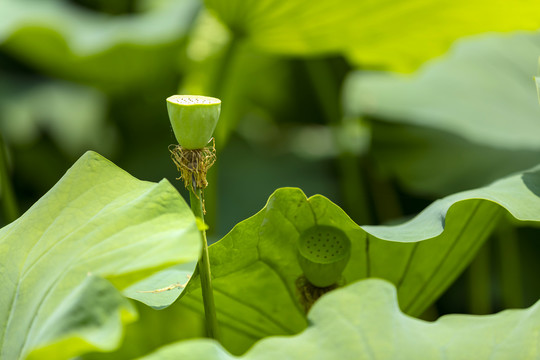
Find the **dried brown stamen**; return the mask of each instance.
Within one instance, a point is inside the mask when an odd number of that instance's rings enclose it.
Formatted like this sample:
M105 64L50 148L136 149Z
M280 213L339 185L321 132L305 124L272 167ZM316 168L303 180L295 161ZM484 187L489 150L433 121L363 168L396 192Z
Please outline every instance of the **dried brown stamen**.
M169 150L171 154L171 158L180 173L180 177L176 179L178 180L182 179L186 188L196 194L196 189L204 189L208 185L207 178L207 172L211 166L216 162L216 155L215 142L213 139L212 146L199 149L186 149L179 145L169 145Z
M339 287L338 283L323 288L312 285L309 281L305 276L301 275L296 281L297 295L298 293L300 303L303 307L306 313L308 313L313 304L323 295Z

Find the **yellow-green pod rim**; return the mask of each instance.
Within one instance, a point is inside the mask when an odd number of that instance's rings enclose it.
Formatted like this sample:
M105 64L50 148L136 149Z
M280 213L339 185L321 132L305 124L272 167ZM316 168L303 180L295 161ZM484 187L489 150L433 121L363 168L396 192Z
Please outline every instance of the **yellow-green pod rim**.
M204 148L210 141L218 121L221 109L221 100L217 98L204 96L192 95L174 95L166 98L168 112L171 124L176 138L178 142L183 148L190 149L197 149Z

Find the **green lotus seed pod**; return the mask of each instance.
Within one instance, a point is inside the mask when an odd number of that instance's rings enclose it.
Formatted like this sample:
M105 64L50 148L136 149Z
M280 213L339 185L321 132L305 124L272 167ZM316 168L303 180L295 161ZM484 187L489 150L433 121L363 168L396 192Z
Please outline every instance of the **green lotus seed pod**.
M329 286L338 282L350 258L351 246L350 240L344 232L335 227L322 225L312 227L301 234L298 245L298 259L305 276L311 284L321 288Z
M174 95L166 99L168 112L172 127L176 138L178 142L183 148L190 149L200 149L205 147L211 139L219 118L221 107L221 100L216 98L203 96L187 95Z

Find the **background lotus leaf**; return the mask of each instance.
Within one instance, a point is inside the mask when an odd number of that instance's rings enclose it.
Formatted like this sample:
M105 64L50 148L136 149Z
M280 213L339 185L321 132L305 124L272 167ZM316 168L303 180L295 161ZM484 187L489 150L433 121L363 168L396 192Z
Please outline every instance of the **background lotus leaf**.
M89 147L106 153L111 151L116 134L113 127L105 122L105 117L107 101L103 94L91 88L71 83L59 81L32 81L2 73L1 75L4 82L0 84L0 128L4 137L9 140L10 144L24 145L33 144L42 133L48 133L66 154L81 154Z
M433 195L446 194L482 185L511 173L529 168L537 164L540 153L540 142L535 134L540 132L540 110L531 77L536 71L540 40L539 33L514 33L507 35L486 35L459 41L444 58L426 64L416 74L409 76L378 72L355 72L349 75L344 87L345 112L352 116L364 116L372 119L373 141L373 156L385 171L396 175L403 184L417 193Z
M540 21L529 15L540 9L540 4L531 0L521 1L519 6L502 1L475 0L471 1L461 0L443 3L426 0L359 1L353 2L345 0L298 1L254 0L206 0L205 4L239 37L244 37L255 47L264 51L283 54L304 56L326 53L345 53L353 63L365 67L371 67L402 71L411 71L427 60L442 55L456 38L488 31L537 30L540 26Z
M0 27L0 44L3 50L48 74L96 86L113 91L123 91L140 84L158 84L174 74L177 68L176 55L183 40L200 5L197 0L162 1L141 10L139 14L113 16L91 11L79 6L61 1L26 1L10 0L3 3Z

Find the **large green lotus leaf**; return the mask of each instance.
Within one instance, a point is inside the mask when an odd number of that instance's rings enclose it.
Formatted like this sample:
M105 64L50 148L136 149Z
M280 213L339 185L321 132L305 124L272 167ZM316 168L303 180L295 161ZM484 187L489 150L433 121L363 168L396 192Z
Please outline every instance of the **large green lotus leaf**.
M460 42L450 52L446 58L427 64L414 76L403 76L373 72L356 72L349 76L344 88L345 110L349 115L366 116L380 121L373 121L373 154L383 167L395 174L408 187L417 192L443 194L485 184L507 174L528 168L536 164L540 151L540 142L535 134L540 133L540 109L531 78L537 70L537 55L540 51L540 35L536 33L531 34L515 33L508 36L485 36ZM412 126L408 130L402 124Z
M197 261L177 265L160 271L135 283L123 290L123 294L127 297L137 300L155 309L160 310L166 308L171 304L179 297L196 268Z
M50 191L17 220L0 230L0 280L2 287L0 294L0 357L6 359L39 358L68 358L93 350L111 350L118 346L122 331L122 323L133 319L135 314L127 301L116 288L123 289L156 271L176 263L194 262L199 256L201 244L194 218L189 208L171 184L166 179L157 184L137 180L96 153L87 152ZM116 287L104 279L110 280Z
M540 330L540 302L527 309L509 310L490 316L454 315L443 316L435 322L427 322L410 317L399 310L396 289L390 283L377 279L367 279L327 294L316 303L308 315L310 325L306 330L296 336L273 337L261 340L240 359L432 359L483 359L536 359L538 354L538 334ZM144 360L191 359L236 359L215 341L200 339L173 344L143 358Z
M161 1L159 5L135 15L111 16L90 11L78 6L62 1L48 1L8 0L3 2L0 18L0 44L3 49L30 64L40 70L53 75L102 87L108 90L124 90L142 83L158 83L169 78L177 70L176 55L195 14L200 5L197 0Z
M312 226L326 225L336 227L344 231L352 241L351 258L343 274L345 284L369 277L382 278L396 284L401 308L409 315L419 315L445 290L467 265L501 218L506 214L520 222L540 222L540 167L536 169L501 180L489 186L453 195L435 202L410 221L394 226L358 226L338 207L327 199L319 195L308 198L298 189L288 188L278 190L270 198L265 208L253 217L239 224L224 238L209 248L218 320L221 326L223 344L234 353L241 353L260 338L280 334L293 334L302 330L307 323L296 281L303 274L297 259L297 246L300 234ZM202 312L199 277L195 275L189 283L181 302Z
M207 7L216 13L227 26L241 35L245 35L249 42L261 50L283 54L308 55L333 52L345 53L356 64L401 71L410 71L426 60L443 54L456 38L488 31L533 30L540 28L540 20L529 15L540 10L540 4L532 0L522 1L518 4L501 1L472 0L460 0L449 2L434 2L429 0L351 1L346 0L290 1L264 0L205 0Z
M59 306L51 312L38 329L35 338L39 339L38 343L27 357L20 357L28 359L68 359L80 354L81 351L98 350L112 350L117 347L123 336L123 324L132 323L137 317L137 313L130 302L119 293L107 280L93 275L90 275L83 279L80 285L71 288L71 292L67 293ZM13 354L8 351L5 358L15 358ZM23 339L19 340L26 345Z
M136 322L131 323L126 326L124 335L121 346L116 350L106 353L100 352L85 354L79 357L85 360L129 360L146 355L165 345L185 339L194 338L200 338L205 336L204 319L200 314L188 309L179 302L163 310L157 311L139 302L133 302L139 316Z

